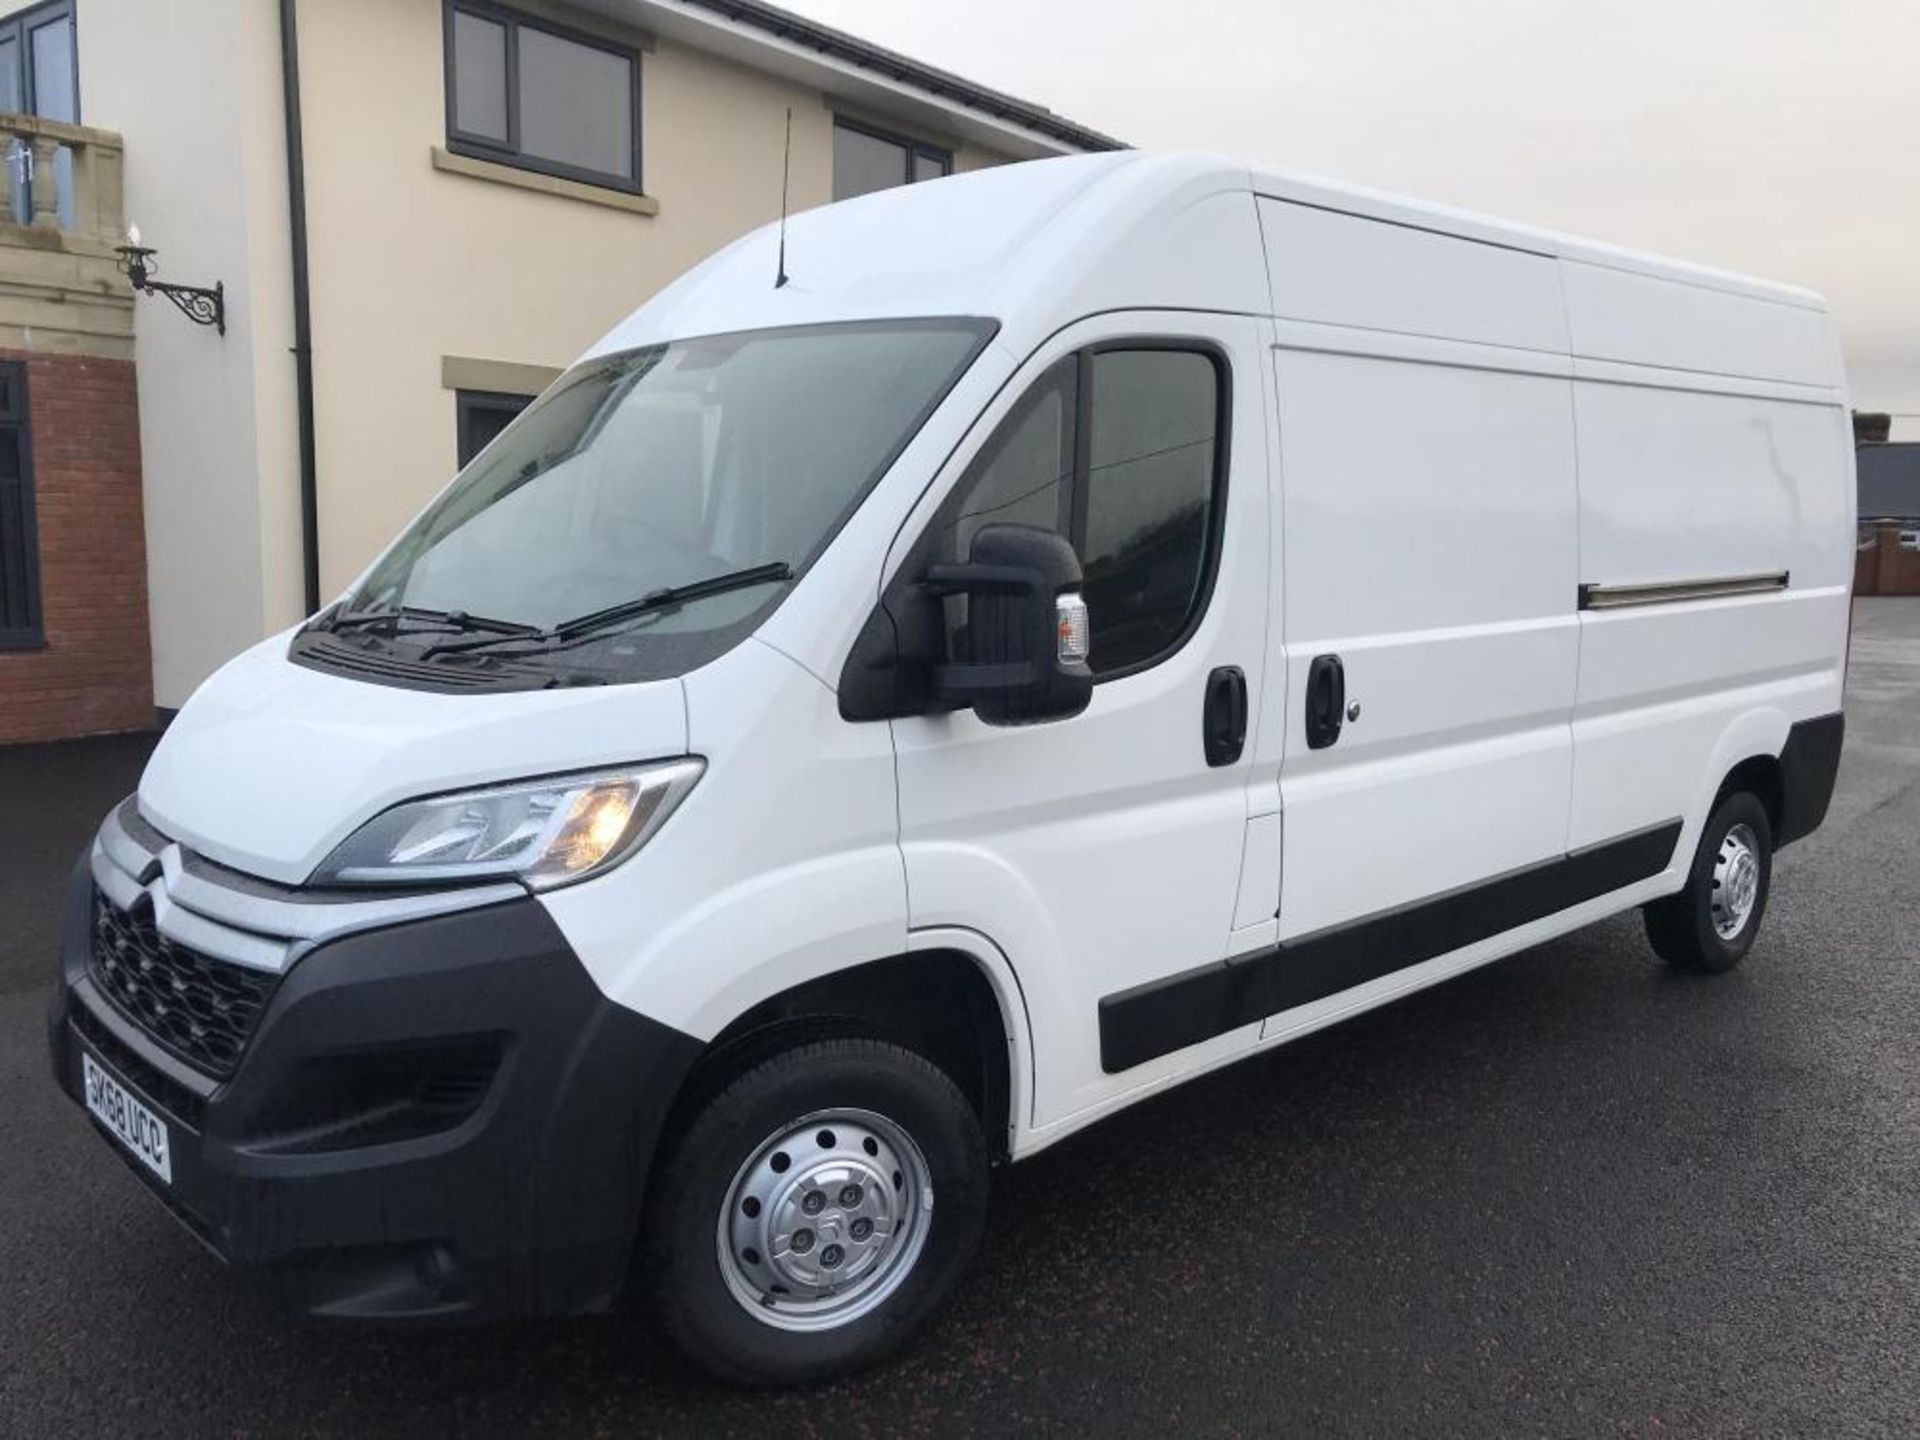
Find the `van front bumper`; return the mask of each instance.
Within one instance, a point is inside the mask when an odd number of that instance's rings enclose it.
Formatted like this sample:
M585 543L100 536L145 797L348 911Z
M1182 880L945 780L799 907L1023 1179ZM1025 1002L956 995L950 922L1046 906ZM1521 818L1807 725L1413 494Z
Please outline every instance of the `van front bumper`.
M103 1138L180 1221L222 1259L266 1272L300 1308L322 1316L400 1320L591 1312L611 1306L627 1280L648 1170L672 1099L702 1048L696 1040L605 999L539 902L528 896L333 939L304 954L278 981L230 1075L220 1079L186 1063L110 997L90 961L100 900L86 859L72 877L62 935L61 980L49 1014L51 1061L59 1086L84 1107L83 1051L168 1124L172 1183L163 1182L97 1123Z

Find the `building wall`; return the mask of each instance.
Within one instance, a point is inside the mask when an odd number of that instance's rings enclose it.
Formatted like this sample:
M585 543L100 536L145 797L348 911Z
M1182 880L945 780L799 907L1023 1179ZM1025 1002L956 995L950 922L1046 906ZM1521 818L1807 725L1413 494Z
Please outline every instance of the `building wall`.
M435 165L446 138L441 0L300 0L299 31L311 269L322 601L333 599L454 472L455 398L444 377L448 357L556 371L681 271L778 212L786 112L793 109L792 207L800 210L831 198L832 106L820 91L545 0L517 4L641 45L643 180L656 214L522 188ZM195 327L155 297L139 301L136 331L155 703L175 708L225 659L304 612L287 180L278 0L82 0L76 8L83 119L126 137L126 211L159 253L165 279L227 286L228 334ZM950 148L961 171L1007 158L976 143L893 123Z
M297 467L294 462L285 177L278 83L279 52L274 6L266 0L84 0L76 8L82 118L126 137L125 212L158 251L164 279L226 286L228 334L194 326L156 296L140 299L135 327L154 674L156 703L174 708L222 661L299 613L300 592Z
M821 93L574 12L567 20L646 47L641 58L643 186L659 212L645 214L436 168L432 153L446 141L441 0L311 0L302 7L301 50L312 255L323 595L337 595L453 473L456 447L455 395L442 384L442 359L450 356L559 369L674 277L729 241L778 215L787 109L793 112L791 198L796 211L831 199L832 113ZM1000 158L976 147L956 146L956 168L971 168Z
M151 726L153 719L142 508L139 420L134 366L129 360L92 355L4 349L0 359L25 361L38 545L44 649L0 652L0 745Z
M1920 531L1920 519L1909 521L1880 521L1862 529L1871 539L1856 552L1854 593L1858 595L1920 595L1920 551L1902 546L1900 536Z
M122 140L112 131L9 116L0 141L66 147L67 164L39 166L34 223L21 225L0 217L0 357L26 369L20 458L33 520L28 532L40 623L31 648L0 650L0 744L148 727L153 723L133 325L135 299L115 254L122 230Z

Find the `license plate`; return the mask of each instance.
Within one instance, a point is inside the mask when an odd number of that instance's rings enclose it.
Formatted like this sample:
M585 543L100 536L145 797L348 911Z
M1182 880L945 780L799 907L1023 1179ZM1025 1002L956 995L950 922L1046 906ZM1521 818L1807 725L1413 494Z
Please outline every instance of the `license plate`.
M140 1102L109 1072L89 1054L82 1051L85 1105L129 1151L164 1182L170 1184L172 1180L168 1126Z

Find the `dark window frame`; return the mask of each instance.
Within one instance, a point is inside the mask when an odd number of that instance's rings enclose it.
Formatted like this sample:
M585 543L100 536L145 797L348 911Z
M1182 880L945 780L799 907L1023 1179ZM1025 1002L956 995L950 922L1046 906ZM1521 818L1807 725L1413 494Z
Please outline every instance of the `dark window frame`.
M31 52L31 35L34 30L57 19L64 19L69 26L72 67L71 79L76 124L82 115L78 57L76 0L47 0L40 4L0 19L0 41L11 37L18 42L22 104L26 114L38 114L36 75Z
M1208 515L1201 569L1183 626L1162 649L1131 663L1095 673L1095 685L1129 677L1161 665L1187 646L1210 609L1220 567L1229 494L1234 367L1224 346L1208 338L1165 334L1144 334L1103 338L1048 357L999 418L961 468L961 481L940 505L918 544L923 548L958 521L954 511L966 501L965 483L976 461L997 443L1004 427L1021 414L1030 396L1047 384L1064 361L1074 362L1072 463L1064 498L1068 512L1063 533L1084 561L1094 422L1093 373L1097 356L1108 352L1193 353L1212 362L1216 384L1215 434Z
M1151 336L1105 339L1080 348L1072 512L1070 539L1078 555L1084 550L1091 477L1092 433L1098 419L1093 402L1093 373L1098 355L1115 351L1196 354L1211 362L1215 379L1215 401L1213 461L1204 549L1192 599L1182 626L1162 649L1130 664L1096 674L1095 684L1135 675L1163 663L1186 646L1210 608L1223 548L1231 440L1233 368L1223 345L1199 337Z
M457 469L462 470L486 447L481 447L470 455L465 454L471 420L476 411L486 410L497 412L512 406L515 420L538 396L513 392L467 389L456 389L455 394L456 416L456 449Z
M902 186L923 182L914 179L913 170L916 158L934 159L944 165L944 173L937 178L950 178L954 173L955 154L952 150L836 112L832 116L834 128L843 128L871 139L903 147L905 153Z
M0 361L0 376L11 377L17 401L17 414L0 409L0 425L17 425L19 431L21 528L17 540L17 550L25 581L26 607L25 624L0 629L0 651L38 650L46 648L37 527L28 368L23 360ZM12 548L10 538L0 533L0 544Z
M445 125L448 149L456 154L630 194L644 194L641 86L642 52L639 47L580 30L488 0L442 0ZM628 60L631 80L629 95L632 175L628 177L525 154L520 148L519 30L529 28L559 39ZM458 129L455 16L459 12L504 27L507 142Z

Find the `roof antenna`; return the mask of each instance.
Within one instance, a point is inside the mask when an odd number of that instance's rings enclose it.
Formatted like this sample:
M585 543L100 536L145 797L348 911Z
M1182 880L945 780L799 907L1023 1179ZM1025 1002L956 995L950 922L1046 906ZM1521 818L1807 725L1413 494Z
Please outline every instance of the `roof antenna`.
M789 106L786 113L786 128L781 207L780 213L777 270L775 284L776 289L784 287L789 278L785 270L786 229L788 205L791 153L792 110Z

